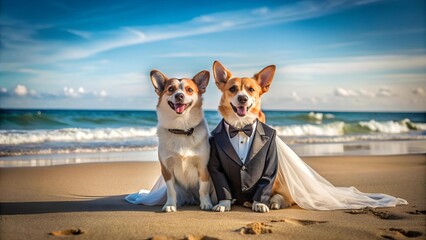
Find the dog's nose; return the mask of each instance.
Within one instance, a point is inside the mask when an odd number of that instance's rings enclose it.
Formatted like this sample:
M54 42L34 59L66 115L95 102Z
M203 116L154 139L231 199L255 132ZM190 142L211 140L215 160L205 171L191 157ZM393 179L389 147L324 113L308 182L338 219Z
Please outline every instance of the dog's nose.
M248 97L244 95L240 95L239 97L238 95L238 101L240 104L244 104L248 101Z
M180 93L176 93L175 96L176 101L180 102L183 101L184 97L184 94Z

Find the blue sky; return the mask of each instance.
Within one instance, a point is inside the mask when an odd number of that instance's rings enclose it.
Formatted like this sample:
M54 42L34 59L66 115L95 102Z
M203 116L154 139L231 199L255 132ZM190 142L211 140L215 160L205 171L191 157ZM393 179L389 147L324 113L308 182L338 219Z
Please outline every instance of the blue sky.
M426 111L426 36L425 1L416 0L280 1L88 1L45 1L2 0L0 20L0 108L138 109L155 109L157 98L149 80L149 70L156 68L170 77L191 77L201 70L210 70L214 60L219 60L236 76L251 76L269 64L277 64L277 71L271 89L263 98L263 109L298 110L379 111ZM204 96L205 109L216 109L219 102L220 94L211 78L207 92Z

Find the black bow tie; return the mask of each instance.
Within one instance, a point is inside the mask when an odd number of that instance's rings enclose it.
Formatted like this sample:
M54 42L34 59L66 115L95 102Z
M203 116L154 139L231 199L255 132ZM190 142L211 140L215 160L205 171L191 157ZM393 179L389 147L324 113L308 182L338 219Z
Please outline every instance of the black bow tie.
M240 129L237 129L230 125L229 126L229 134L230 138L232 138L236 136L239 132L243 132L249 137L251 137L253 131L253 127L252 124L249 124Z

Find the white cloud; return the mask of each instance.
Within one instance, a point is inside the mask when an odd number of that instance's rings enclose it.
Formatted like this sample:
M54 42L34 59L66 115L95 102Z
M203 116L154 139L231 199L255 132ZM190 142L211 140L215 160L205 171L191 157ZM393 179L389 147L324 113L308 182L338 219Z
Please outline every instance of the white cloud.
M390 90L391 89L384 88L380 88L377 93L376 95L379 97L388 97L392 96L392 94Z
M311 63L293 64L287 65L281 70L284 74L289 75L331 75L352 74L373 73L371 72L389 71L408 70L413 69L426 68L426 55L375 55L369 55L371 56L348 57L329 59L318 59Z
M101 97L106 97L108 95L106 91L104 90L100 90L102 91L94 91L93 94L94 96Z
M216 21L216 19L210 16L206 15L201 15L203 16L196 17L192 20L195 22L204 23L211 23Z
M254 9L252 12L253 14L258 15L264 15L269 13L270 12L269 8L265 7L260 7L262 8Z
M15 89L14 88L14 93L18 96L26 96L28 94L28 90L26 86L22 85L17 85Z
M80 37L86 39L90 39L92 36L93 35L89 32L77 30L72 29L68 29L67 31L72 34Z
M393 96L393 94L390 89L386 88L383 87L379 89L374 93L361 88L360 90L347 89L339 87L334 90L334 96L341 97L346 97L363 98L388 97Z
M422 73L394 73L392 74L385 74L381 75L381 78L384 79L388 80L388 81L405 83L412 82L424 82L426 78L426 74Z
M81 96L72 88L64 87L63 90L64 96L70 97L74 97L75 98Z
M63 90L63 96L71 98L93 97L99 97L103 98L108 96L107 92L104 90L99 90L101 91L96 90L92 91L91 92L82 87L75 88L75 89L71 87L64 87Z
M316 97L312 97L311 99L310 97L310 101L314 104L317 104L318 103L318 99Z
M358 92L360 96L369 97L375 97L375 94L364 89L360 89L359 91L358 89Z
M293 91L292 90L291 95L292 100L296 101L300 101L303 99L296 93L298 92Z
M35 99L45 99L49 100L50 99L54 100L72 98L70 99L85 98L99 98L99 99L108 97L108 93L105 89L99 90L89 91L82 87L75 88L71 87L65 87L60 91L53 93L44 91L42 92L38 92L33 89L29 89L25 85L19 84L12 90L9 90L4 87L0 87L0 97L14 98L15 97L25 97Z
M50 74L50 71L46 71L37 69L25 68L21 68L17 70L19 71L18 72L31 74L38 75L45 75Z
M360 95L356 92L354 90L341 88L340 87L336 89L335 88L334 94L335 96L344 97L355 97Z
M79 87L78 92L78 93L83 94L85 93L85 91L83 87Z
M78 98L86 96L88 96L88 94L84 88L82 87L77 88L75 89L71 87L64 87L63 90L63 94L65 97Z
M412 91L413 94L421 96L425 96L426 95L425 90L421 87L418 88Z
M101 90L99 94L101 97L106 97L107 96L107 92L105 90Z

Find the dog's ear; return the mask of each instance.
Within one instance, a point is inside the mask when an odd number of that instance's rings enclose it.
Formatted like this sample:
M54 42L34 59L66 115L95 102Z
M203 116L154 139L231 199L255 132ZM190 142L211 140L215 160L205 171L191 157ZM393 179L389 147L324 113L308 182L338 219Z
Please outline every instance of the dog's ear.
M261 95L262 94L268 91L271 83L273 79L275 73L276 67L275 65L269 65L263 69L253 77L258 81L258 82L262 89Z
M232 73L222 65L219 61L215 61L213 65L213 70L216 86L220 89L222 89L225 85L228 80L232 77Z
M166 80L168 80L168 79L164 74L157 70L152 70L150 73L150 75L151 81L155 89L155 91L159 96L163 92Z
M210 75L209 71L204 70L196 74L193 78L193 80L197 86L199 91L201 94L205 93L207 85L208 85L209 81Z

